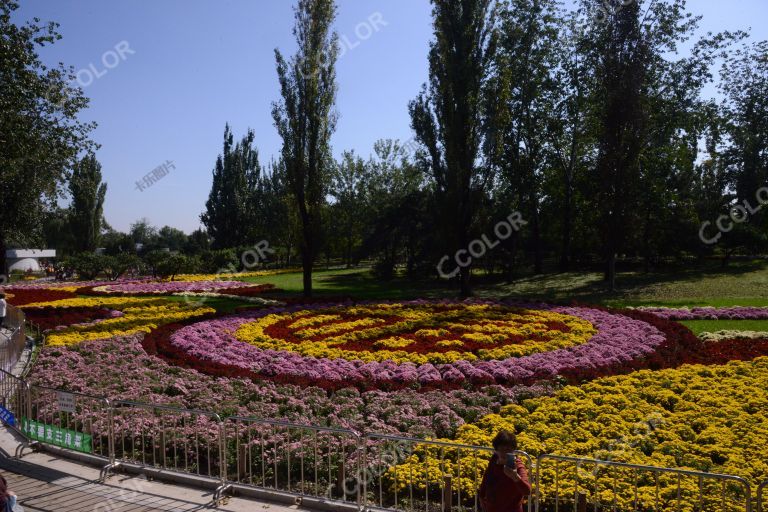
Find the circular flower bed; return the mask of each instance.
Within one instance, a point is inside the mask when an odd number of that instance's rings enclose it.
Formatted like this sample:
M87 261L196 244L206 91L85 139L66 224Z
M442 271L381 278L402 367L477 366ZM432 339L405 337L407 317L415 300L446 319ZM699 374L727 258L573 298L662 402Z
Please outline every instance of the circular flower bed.
M414 301L399 304L381 303L358 305L317 305L267 309L201 322L183 327L169 336L169 349L199 363L201 368L230 368L232 374L314 385L335 389L352 385L363 388L382 388L416 386L435 387L455 387L467 384L517 384L564 375L580 375L620 367L640 358L651 356L666 340L665 334L650 323L610 312L586 307L558 307L541 304L524 306L487 302L470 303Z
M271 314L241 325L235 334L236 338L261 349L291 352L305 356L352 360L410 362L418 364L433 363L450 363L463 360L499 360L579 345L587 342L596 332L591 323L576 317L543 310L517 310L501 305L415 304L375 304L351 307L341 306L312 311L305 309L297 312Z

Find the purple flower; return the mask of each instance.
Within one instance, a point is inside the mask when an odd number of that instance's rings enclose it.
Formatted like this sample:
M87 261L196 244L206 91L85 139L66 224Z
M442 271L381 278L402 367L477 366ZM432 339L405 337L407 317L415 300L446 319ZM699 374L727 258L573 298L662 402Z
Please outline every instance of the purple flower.
M448 364L418 366L411 363L349 361L342 359L317 359L286 351L265 350L236 339L234 334L241 325L270 314L329 308L335 304L316 305L266 309L203 322L182 328L171 336L171 344L200 359L246 369L267 377L287 376L315 381L321 379L364 386L381 386L390 384L453 385L469 382L477 384L496 383L508 385L519 384L534 379L551 379L561 374L608 370L653 353L665 340L664 334L648 323L621 315L587 307L556 307L545 304L528 304L515 306L531 309L542 309L581 318L593 324L599 332L586 343L572 347L499 361L458 361ZM476 300L472 303L499 304L494 302ZM425 304L424 300L404 304ZM448 300L438 303L455 304Z

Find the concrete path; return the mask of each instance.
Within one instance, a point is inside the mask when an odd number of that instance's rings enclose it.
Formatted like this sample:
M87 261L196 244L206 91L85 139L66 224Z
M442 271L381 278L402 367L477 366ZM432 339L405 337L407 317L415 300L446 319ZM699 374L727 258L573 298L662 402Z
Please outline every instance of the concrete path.
M20 504L26 512L126 512L219 510L225 512L263 511L270 512L296 512L299 508L237 498L228 498L217 508L212 507L212 492L150 481L142 477L114 475L103 484L98 483L99 469L61 459L43 452L25 454L21 460L10 457L17 445L16 434L4 427L0 427L0 472L8 480L10 490L18 496Z

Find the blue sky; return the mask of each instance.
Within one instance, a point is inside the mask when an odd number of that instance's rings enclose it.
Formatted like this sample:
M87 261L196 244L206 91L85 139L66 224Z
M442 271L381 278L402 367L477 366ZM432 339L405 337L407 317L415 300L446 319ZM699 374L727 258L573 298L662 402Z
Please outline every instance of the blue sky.
M97 154L109 187L105 208L106 219L114 228L126 231L131 222L146 216L156 226L170 225L189 232L196 229L210 188L212 166L221 148L224 125L229 122L238 138L248 128L254 129L263 165L279 152L280 141L272 124L271 103L279 97L273 51L277 47L289 56L294 51L292 0L165 0L124 2L97 0L24 0L15 19L24 20L36 16L45 21L58 21L63 39L41 53L44 62L54 64L60 61L77 69L91 105L81 118L99 123L92 137L101 147ZM427 50L431 32L429 0L338 0L339 14L336 27L345 48L338 64L338 129L332 140L335 154L351 148L367 158L375 141L381 138L411 138L407 106L427 77ZM752 28L753 40L768 39L767 0L690 0L688 9L704 16L701 32ZM135 183L169 159L175 165L163 179L141 192Z

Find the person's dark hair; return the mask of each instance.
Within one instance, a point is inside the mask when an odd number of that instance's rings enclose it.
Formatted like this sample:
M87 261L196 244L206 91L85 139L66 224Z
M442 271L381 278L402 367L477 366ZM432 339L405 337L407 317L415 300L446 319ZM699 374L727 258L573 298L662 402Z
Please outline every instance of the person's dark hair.
M497 450L501 447L508 447L517 450L518 446L517 439L514 433L504 430L502 430L495 436L492 442L493 448Z
M0 474L0 505L6 505L7 501L9 497L8 487L6 479Z

